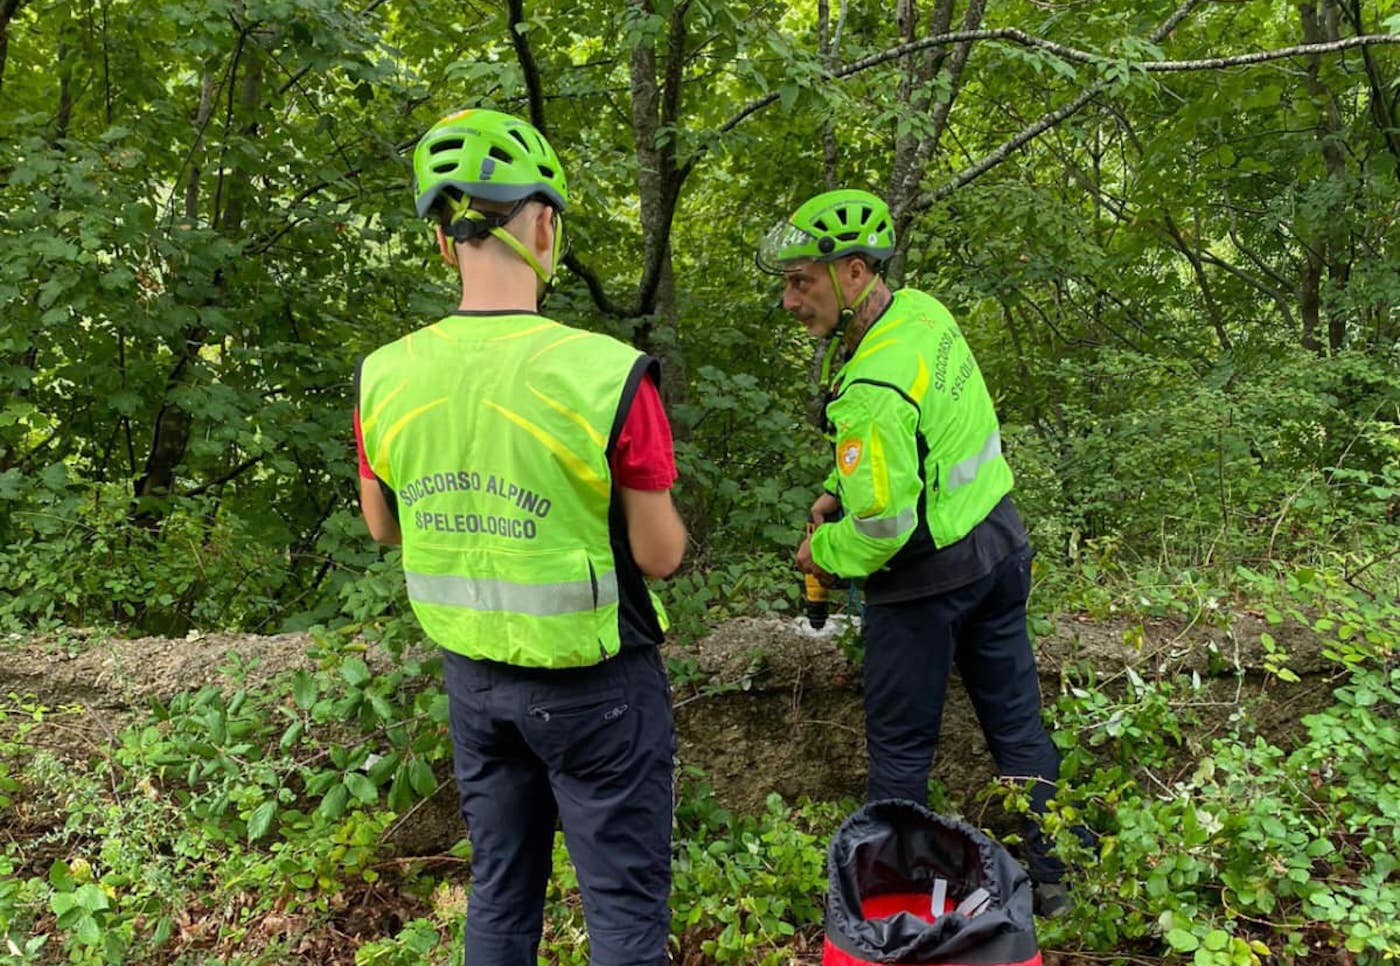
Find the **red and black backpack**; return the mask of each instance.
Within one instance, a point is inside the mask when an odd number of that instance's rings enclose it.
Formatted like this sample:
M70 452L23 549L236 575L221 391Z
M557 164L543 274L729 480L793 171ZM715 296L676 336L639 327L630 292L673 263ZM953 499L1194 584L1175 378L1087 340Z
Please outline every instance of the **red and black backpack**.
M823 966L869 966L873 964L905 964L923 966L1041 966L1034 930L1031 883L1024 869L997 843L971 825L939 815L913 801L887 800L867 804L845 820L831 841L828 860L829 880Z

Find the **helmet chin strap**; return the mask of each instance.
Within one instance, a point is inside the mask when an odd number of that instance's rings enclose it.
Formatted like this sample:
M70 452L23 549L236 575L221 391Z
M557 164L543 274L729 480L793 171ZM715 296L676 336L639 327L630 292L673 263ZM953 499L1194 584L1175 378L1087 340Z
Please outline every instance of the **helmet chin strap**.
M470 201L452 201L454 218L451 235L455 241L468 241L481 239L489 235L495 237L511 249L530 266L542 283L538 298L542 306L555 284L562 239L562 221L555 211L556 227L553 238L551 260L551 271L546 271L531 251L504 227L524 206L530 199L522 199L509 212L502 214L489 214L470 207Z
M846 304L843 290L839 282L834 262L826 262L828 273L831 280L839 308L837 325L833 331L823 359L821 370L821 383L824 388L829 385L831 368L847 327L880 279L875 274L850 306Z

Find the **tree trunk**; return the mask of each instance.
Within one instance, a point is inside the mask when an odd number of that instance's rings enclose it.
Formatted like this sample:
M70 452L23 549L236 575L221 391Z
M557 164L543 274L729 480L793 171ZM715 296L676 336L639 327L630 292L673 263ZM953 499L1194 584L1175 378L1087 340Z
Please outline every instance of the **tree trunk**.
M25 4L26 0L0 0L0 90L3 90L3 83L8 44L9 27L14 18Z
M1310 248L1306 252L1305 261L1300 272L1298 298L1301 323L1301 343L1305 349L1320 353L1320 345L1318 338L1320 315L1320 283L1323 262L1320 255Z
M890 206L896 232L896 252L886 273L896 286L903 277L909 242L909 232L917 211L920 182L935 157L954 102L960 90L962 76L973 44L965 41L949 50L940 47L927 51L915 61L911 59L900 87L901 114L930 118L930 127L923 131L910 131L897 139L886 200ZM930 36L949 32L954 14L954 0L936 0L927 27ZM915 40L918 28L915 0L900 0L897 14L904 42ZM975 30L980 27L985 8L985 0L968 0L960 30ZM944 92L934 101L934 80L941 72L945 74Z
M1335 184L1334 201L1316 238L1311 239L1309 259L1319 258L1332 285L1332 298L1327 310L1327 347L1332 353L1340 350L1345 343L1347 331L1346 317L1337 297L1345 290L1349 279L1351 243L1345 225L1345 200L1346 158L1341 144L1342 114L1336 95L1321 78L1322 59L1318 54L1306 57L1306 77L1308 91L1320 108L1316 132L1324 164L1325 178ZM1340 11L1335 0L1303 0L1298 6L1304 41L1309 44L1339 40Z
M824 67L833 72L839 64L840 43L844 28L847 11L847 0L839 0L839 12L837 22L833 30L830 20L830 9L829 0L818 0L818 15L819 56ZM839 155L835 119L826 121L823 132L823 182L825 190L833 190L838 187L837 179Z
M644 35L631 54L632 121L638 167L638 182L643 238L643 274L639 283L634 345L663 359L663 395L669 404L683 398L684 370L674 339L677 306L670 237L682 176L676 161L674 132L679 119L685 53L687 1L673 5L666 35L665 71L660 73L655 41ZM638 15L649 17L656 13L650 0L636 0ZM659 334L658 326L668 331Z
M1361 55L1368 81L1368 107L1372 118L1385 143L1386 147L1397 163L1395 173L1400 178L1400 119L1396 112L1396 102L1388 99L1386 92L1394 85L1394 81L1384 78L1373 54L1368 48L1362 48ZM1350 0L1345 12L1354 34L1361 35L1366 32L1361 7L1361 0Z
M171 399L179 389L189 383L192 367L209 335L204 326L196 324L183 328L153 426L152 435L143 469L134 486L135 506L132 521L150 530L158 527L166 512L161 500L172 493L177 469L183 461L191 438L193 417ZM257 134L256 114L262 97L263 61L256 45L247 42L247 35L239 35L228 82L234 84L240 59L247 57L247 67L241 78L236 104L230 104L230 123L236 115L246 119L240 130L246 138ZM222 234L232 236L241 232L247 203L252 194L251 172L219 169L210 221ZM197 187L187 186L185 200L187 214L197 210ZM202 90L198 120L207 120L212 100L204 97L207 84ZM215 287L222 290L225 280L221 269L215 272Z

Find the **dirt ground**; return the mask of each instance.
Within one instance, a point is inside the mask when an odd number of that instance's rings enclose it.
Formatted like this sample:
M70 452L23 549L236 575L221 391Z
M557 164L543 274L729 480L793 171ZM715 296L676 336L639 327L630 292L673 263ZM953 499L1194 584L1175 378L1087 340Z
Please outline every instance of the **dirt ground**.
M744 813L761 810L764 798L774 790L788 799L860 797L865 769L859 671L836 636L806 637L793 621L744 618L730 621L693 645L664 648L673 669L680 763L704 768L721 804ZM1122 691L1131 673L1147 680L1195 671L1203 680L1202 701L1212 703L1220 720L1265 691L1273 694L1271 701L1254 702L1253 728L1264 737L1277 738L1307 712L1323 706L1331 694L1319 640L1303 628L1267 625L1257 614L1234 613L1226 626L1179 622L1093 621L1072 616L1062 618L1036 640L1043 699L1050 704L1063 689L1092 679L1099 688ZM62 740L90 746L114 733L132 710L207 686L256 689L289 670L316 667L319 645L309 633L265 636L209 633L178 639L148 638L124 639L78 630L36 638L0 640L0 694L29 695L50 708L76 706L87 713L68 717ZM989 754L961 685L951 686L933 775L947 786L955 802L966 802L993 777ZM443 851L459 836L455 804L447 794L444 801L420 810L421 827L407 827L400 843L410 854ZM1266 654L1259 637L1267 631L1286 649L1301 683L1287 686L1263 672ZM372 668L387 669L391 658L372 647L363 655Z
M693 645L665 648L673 670L680 764L704 769L720 803L739 812L757 812L768 794L829 800L863 795L865 764L859 670L838 638L804 636L792 621L742 619L727 623ZM0 697L69 709L60 728L35 730L28 738L77 763L109 743L125 721L152 702L208 686L254 689L291 670L318 666L318 642L308 634L261 636L208 633L180 639L123 639L76 630L41 637L0 639ZM1301 628L1271 627L1255 614L1236 613L1227 625L1176 622L1094 621L1063 617L1036 641L1042 691L1048 704L1064 689L1085 682L1121 695L1131 675L1146 679L1195 672L1203 679L1202 701L1211 704L1219 722L1246 703L1254 708L1253 728L1264 737L1279 738L1307 712L1325 705L1332 694L1319 641ZM948 788L950 808L995 831L1007 822L977 796L994 776L989 755L963 690L951 687L934 774ZM401 856L442 856L463 834L452 784L445 780L440 794L420 805L396 831L392 848ZM383 934L410 912L386 890L378 903L371 895L356 904L357 916L376 915L370 931ZM1301 683L1287 686L1264 672L1265 653L1259 636L1267 630L1287 651ZM797 936L793 963L820 963L820 944ZM1047 950L1046 963L1064 966L1106 961ZM363 656L376 670L389 667L389 656L370 648Z
M863 718L858 667L847 658L837 640L804 637L792 621L741 619L726 624L690 648L671 649L671 658L695 663L704 684L677 683L676 710L682 761L705 768L723 804L742 811L756 811L771 790L791 799L804 794L819 799L862 796L865 776ZM1133 673L1145 681L1195 671L1202 679L1201 703L1209 707L1208 722L1217 724L1264 692L1274 696L1252 711L1252 726L1258 734L1275 739L1331 697L1319 640L1299 627L1271 627L1256 615L1236 614L1228 628L1165 621L1148 624L1063 619L1036 641L1043 699L1049 705L1064 689L1093 680L1097 687L1121 694ZM951 685L933 775L947 786L954 802L971 810L975 794L995 776L989 753L961 683ZM1302 682L1288 687L1264 672L1265 654L1259 635L1267 631L1290 652L1290 665Z

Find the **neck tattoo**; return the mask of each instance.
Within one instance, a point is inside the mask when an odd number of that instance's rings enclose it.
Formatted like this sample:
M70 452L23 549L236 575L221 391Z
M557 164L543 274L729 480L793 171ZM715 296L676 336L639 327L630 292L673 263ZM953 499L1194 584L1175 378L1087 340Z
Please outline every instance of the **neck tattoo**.
M873 293L865 301L848 327L846 338L847 348L854 348L874 321L884 312L892 300L892 294L886 290L878 293Z

